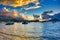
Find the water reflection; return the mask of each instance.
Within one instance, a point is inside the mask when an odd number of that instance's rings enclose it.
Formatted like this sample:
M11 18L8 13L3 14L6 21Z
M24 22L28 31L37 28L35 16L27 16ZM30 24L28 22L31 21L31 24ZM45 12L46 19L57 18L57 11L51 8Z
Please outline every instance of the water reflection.
M39 40L40 39L40 35L42 35L40 34L42 32L41 27L39 27L40 24L39 23L31 23L27 25L25 25L21 23L17 23L13 25L3 25L1 24L2 25L0 28L2 28L2 30L0 29L1 30L1 36L2 34L5 34L2 36L4 40L6 39L7 40L11 39L11 40ZM8 39L8 38L10 38ZM39 25L38 24L39 24ZM37 26L38 25L38 26ZM3 36L4 36L4 37ZM6 36L6 37L5 36Z
M46 22L42 23L36 22L35 23L33 22L26 25L21 23L16 23L13 25L5 25L5 23L1 23L0 26L0 39L9 40L59 40L60 38L60 30L59 32L60 28L60 22L53 23L51 22Z

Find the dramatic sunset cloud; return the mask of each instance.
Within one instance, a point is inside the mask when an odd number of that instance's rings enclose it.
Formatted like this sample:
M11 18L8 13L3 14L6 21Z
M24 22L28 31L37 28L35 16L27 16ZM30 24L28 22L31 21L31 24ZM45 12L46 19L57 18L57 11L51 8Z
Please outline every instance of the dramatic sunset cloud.
M0 16L5 16L9 17L9 16L14 18L18 18L17 17L21 19L28 20L32 20L32 18L25 15L23 15L27 13L17 14L19 13L15 10L11 11L5 7L1 10L0 11Z
M35 4L39 4L38 1L39 0L0 0L0 4L6 5L17 6L21 6L29 4L31 2Z
M19 17L23 18L25 20L32 20L34 19L30 17L23 14L20 14Z
M13 16L16 17L18 16L18 12L15 10L13 10L12 13Z
M18 16L18 12L15 10L11 11L8 9L4 7L1 11L0 9L0 16L6 16L17 17Z

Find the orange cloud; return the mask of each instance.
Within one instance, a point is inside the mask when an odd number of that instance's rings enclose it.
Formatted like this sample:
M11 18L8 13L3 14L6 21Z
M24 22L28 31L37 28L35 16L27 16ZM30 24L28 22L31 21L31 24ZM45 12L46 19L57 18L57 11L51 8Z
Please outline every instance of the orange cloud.
M20 17L23 18L25 20L33 20L33 18L23 15L25 14L20 14L19 18Z
M37 4L38 2L38 0L0 0L0 4L8 5L15 6L21 6L29 4L31 2Z
M0 16L8 16L6 17L10 16L9 17L17 18L17 17L21 19L28 20L32 20L32 18L25 15L23 15L27 13L17 14L19 13L15 10L11 11L8 9L4 7L1 11L0 9Z
M18 12L15 10L13 10L12 13L13 16L16 17L18 16Z

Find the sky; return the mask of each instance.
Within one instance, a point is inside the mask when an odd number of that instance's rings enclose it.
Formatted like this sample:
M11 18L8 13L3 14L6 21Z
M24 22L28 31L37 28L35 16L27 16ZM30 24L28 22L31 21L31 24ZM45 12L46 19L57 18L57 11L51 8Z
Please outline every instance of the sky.
M1 11L3 7L4 9L4 7L10 10L11 11L15 10L19 13L17 14L25 13L25 15L32 17L33 14L35 14L39 15L45 11L47 10L51 10L55 12L52 14L60 12L60 0L22 0L24 1L20 0L0 0L0 9Z

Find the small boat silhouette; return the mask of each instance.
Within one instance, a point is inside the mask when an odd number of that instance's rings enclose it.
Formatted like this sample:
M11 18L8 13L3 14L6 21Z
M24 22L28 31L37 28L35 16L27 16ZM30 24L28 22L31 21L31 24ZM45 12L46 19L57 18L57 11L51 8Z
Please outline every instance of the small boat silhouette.
M9 22L4 25L13 25L15 23L11 22Z
M22 24L28 24L28 21L23 21Z

